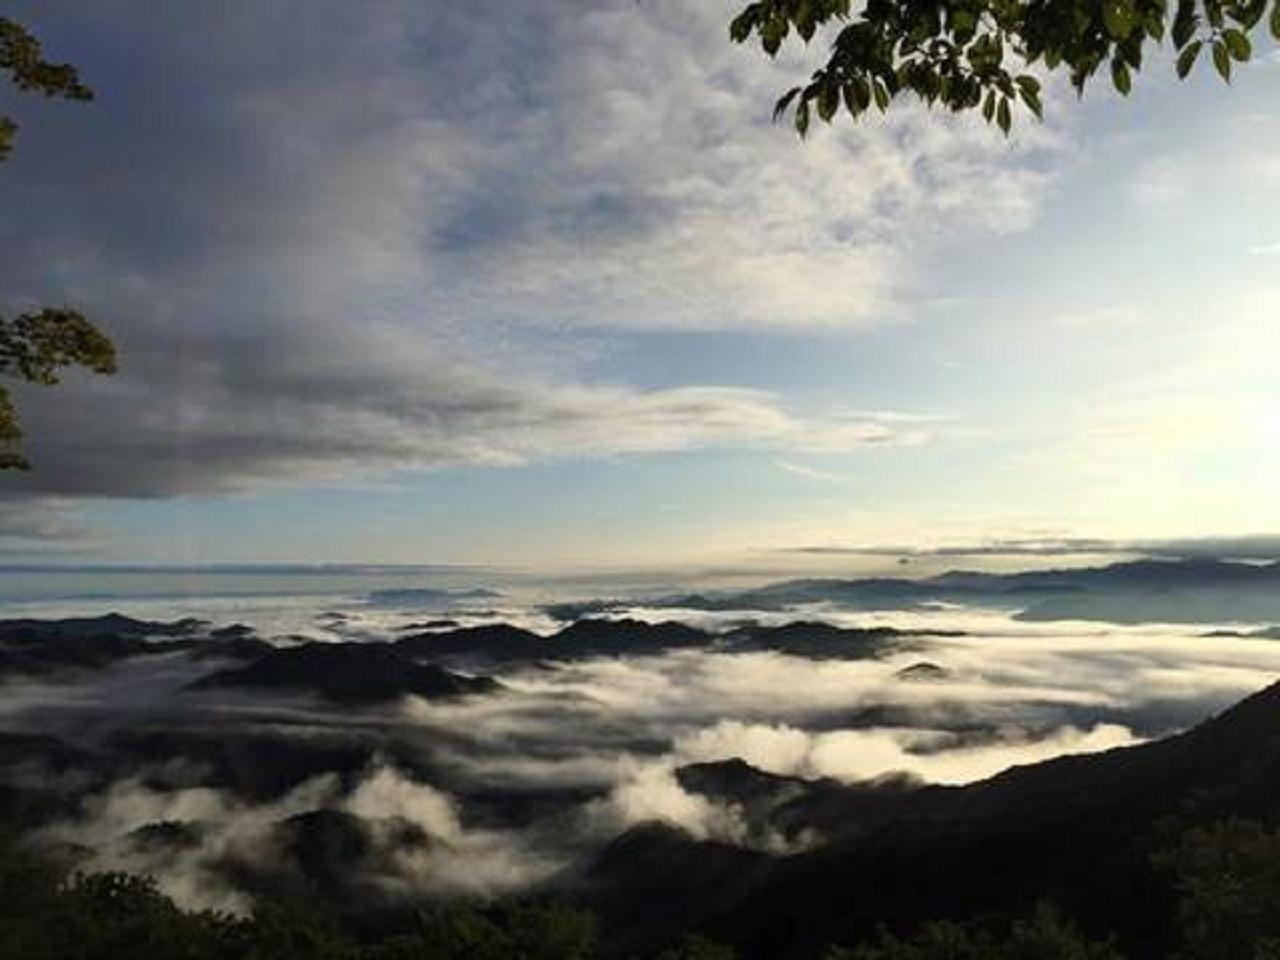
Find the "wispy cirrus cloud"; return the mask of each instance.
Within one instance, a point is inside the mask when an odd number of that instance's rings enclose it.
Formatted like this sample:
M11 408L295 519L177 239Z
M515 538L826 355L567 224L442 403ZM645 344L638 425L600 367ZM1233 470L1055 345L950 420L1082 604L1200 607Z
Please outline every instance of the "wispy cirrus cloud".
M846 482L848 478L836 473L786 460L774 460L775 466L787 473L808 479L826 483L839 483Z

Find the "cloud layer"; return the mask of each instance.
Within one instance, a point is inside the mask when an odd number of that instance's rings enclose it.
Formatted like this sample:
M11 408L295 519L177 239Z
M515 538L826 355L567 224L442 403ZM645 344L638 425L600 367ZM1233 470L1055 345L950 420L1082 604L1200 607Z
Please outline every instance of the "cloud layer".
M80 61L101 92L92 109L21 103L27 135L2 180L6 256L0 282L5 304L68 302L83 306L120 341L123 369L117 379L21 394L38 471L15 488L26 495L168 497L414 468L748 445L826 451L927 437L928 429L886 417L848 417L794 409L770 393L695 383L657 390L583 377L575 330L842 327L894 319L915 248L950 229L1009 232L1030 223L1047 176L981 129L908 113L858 132L818 136L805 146L766 122L769 99L795 71L796 63L771 64L725 41L726 6L671 1L606 9L582 3L446 5L384 0L372 7L276 1L179 12L160 6L127 27L104 11L51 3L30 14L61 53Z
M174 653L124 662L100 672L7 683L0 713L0 738L40 736L0 767L0 781L57 797L40 839L84 848L85 866L151 872L182 904L244 910L251 895L236 870L278 883L296 882L307 870L293 844L298 829L346 830L349 816L366 830L356 865L338 873L368 896L486 896L530 888L583 864L624 830L657 819L698 837L782 853L822 843L827 825L772 819L763 805L690 787L681 768L738 758L767 773L856 785L902 775L919 783L963 784L1054 756L1120 747L1181 730L1271 682L1280 666L1280 647L1274 641L1163 626L1019 622L1002 613L950 608L890 614L899 627L964 633L907 637L881 655L845 660L702 649L511 667L500 675L504 693L455 701L417 699L339 713L297 695L183 693L191 681L219 664ZM185 614L235 615L292 631L310 618L317 636L371 642L398 637L420 613L366 605L334 618L332 596L292 600L273 620L267 608L182 601ZM773 623L802 613L742 609L697 615L711 629L752 617ZM883 624L887 615L826 608L819 615L845 626ZM932 664L928 683L903 677L904 668ZM638 608L627 614L663 619L681 612ZM46 756L43 738L53 736L68 745ZM331 820L298 822L318 811Z

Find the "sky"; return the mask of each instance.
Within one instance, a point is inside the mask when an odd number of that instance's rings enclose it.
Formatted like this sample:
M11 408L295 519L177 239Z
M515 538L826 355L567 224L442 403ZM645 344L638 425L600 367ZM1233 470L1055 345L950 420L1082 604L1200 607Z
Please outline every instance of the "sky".
M96 89L94 104L67 104L0 92L0 109L22 123L16 153L0 170L0 301L6 313L53 302L82 308L117 341L122 369L111 379L72 374L57 389L18 389L33 471L0 475L0 561L172 563L259 562L488 563L536 568L892 565L896 555L1062 556L1198 543L1280 557L1280 389L1272 370L1280 345L1280 56L1268 42L1227 88L1203 69L1179 85L1168 62L1151 62L1126 100L1096 86L1082 100L1051 82L1044 125L1023 117L1012 135L913 106L798 137L770 120L772 103L822 52L793 42L775 62L726 38L735 4L708 0L538 0L458 4L432 0L222 0L218 3L49 0L6 5Z

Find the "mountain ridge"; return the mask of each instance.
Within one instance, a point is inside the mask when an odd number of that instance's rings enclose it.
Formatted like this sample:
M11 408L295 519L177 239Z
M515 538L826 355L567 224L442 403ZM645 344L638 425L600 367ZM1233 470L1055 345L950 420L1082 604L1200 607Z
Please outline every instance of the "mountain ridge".
M592 901L622 942L643 947L662 927L662 917L649 910L638 921L628 912L629 899L700 859L700 889L686 878L681 898L706 905L700 909L680 908L681 921L738 945L745 957L802 956L832 942L852 942L884 922L892 927L932 920L1018 912L1041 898L1056 901L1091 928L1117 930L1134 958L1162 958L1155 920L1169 894L1149 865L1167 818L1266 815L1280 789L1280 683L1274 683L1187 732L1151 743L1012 767L986 780L963 786L926 786L903 792L872 830L785 857L756 854L747 868L734 863L731 875L706 877L710 841L687 840L683 847L670 835L662 836L662 867L642 874L651 858L643 851L645 832L607 848L590 874L602 885Z

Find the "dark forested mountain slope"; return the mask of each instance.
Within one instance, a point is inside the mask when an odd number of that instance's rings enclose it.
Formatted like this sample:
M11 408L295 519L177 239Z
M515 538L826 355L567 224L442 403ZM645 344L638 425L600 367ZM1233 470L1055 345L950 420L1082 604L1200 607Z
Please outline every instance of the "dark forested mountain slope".
M929 787L901 793L891 807L868 801L856 788L844 795L823 784L824 819L838 830L842 809L850 822L846 837L806 853L776 859L679 837L671 831L635 830L606 851L591 874L600 885L592 898L622 942L643 944L689 922L738 944L749 957L800 956L831 942L852 942L882 923L907 927L922 920L1017 913L1041 899L1054 900L1092 929L1116 931L1134 958L1163 958L1171 893L1151 865L1151 856L1177 824L1229 816L1271 817L1280 795L1280 686L1276 684L1185 734L1155 743L1016 768L965 788ZM731 780L747 793L768 789L769 781L735 770L717 778L722 791ZM666 910L653 904L652 893L667 882L679 893ZM693 789L705 772L682 778Z
M408 694L436 698L497 691L501 686L491 678L462 676L435 666L416 663L384 644L340 643L307 643L300 646L278 649L244 667L216 672L193 683L190 687L195 690L218 688L284 689L315 693L325 699L341 703L371 703L390 700Z

